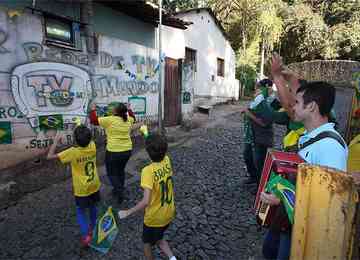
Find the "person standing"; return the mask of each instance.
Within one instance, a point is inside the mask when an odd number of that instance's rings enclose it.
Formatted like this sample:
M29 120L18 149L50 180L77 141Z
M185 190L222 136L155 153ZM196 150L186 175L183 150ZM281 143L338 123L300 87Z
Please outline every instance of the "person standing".
M301 158L309 164L330 167L343 171L347 171L347 165L348 149L345 142L341 136L334 128L334 123L329 122L329 116L335 101L335 88L330 84L323 82L312 82L298 88L295 97L295 103L292 109L294 121L303 123L305 130L304 134L299 138L298 153ZM270 225L270 228L266 234L263 246L263 254L266 259L289 259L290 255L291 241L291 225L281 223L284 218L277 214ZM280 199L274 195L263 192L260 199L265 203L271 205L280 205L279 209L283 208Z
M250 103L250 107L241 109L240 112L245 114L244 127L244 142L245 144L243 154L247 170L250 176L249 180L246 180L245 184L258 183L260 182L261 175L268 148L271 148L273 144L272 112L272 110L268 101L269 93L271 90L273 84L271 80L267 79L264 79L256 84L255 95L255 99Z
M90 123L94 125L98 125L105 129L107 139L105 159L105 165L108 177L113 187L113 195L117 197L120 204L124 198L125 168L131 156L133 146L130 134L132 128L134 124L135 119L133 116L129 116L129 112L127 107L124 103L119 103L113 108L112 115L103 117L97 117L96 110L96 104L93 104L90 116Z

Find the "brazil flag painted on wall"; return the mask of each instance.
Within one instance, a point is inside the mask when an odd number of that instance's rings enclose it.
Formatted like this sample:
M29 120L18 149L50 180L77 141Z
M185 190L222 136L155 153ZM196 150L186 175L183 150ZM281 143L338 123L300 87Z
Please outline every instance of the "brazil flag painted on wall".
M0 122L0 144L11 144L12 142L12 138L11 123L9 122Z
M63 116L58 114L58 115L40 116L39 117L39 122L40 130L44 131L49 130L63 130Z

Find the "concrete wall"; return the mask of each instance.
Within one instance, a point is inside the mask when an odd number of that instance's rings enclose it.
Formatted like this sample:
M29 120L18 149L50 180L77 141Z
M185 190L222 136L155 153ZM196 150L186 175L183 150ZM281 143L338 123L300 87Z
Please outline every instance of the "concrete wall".
M155 48L155 27L150 24L144 23L139 20L112 9L104 6L100 4L94 4L94 26L95 32L100 33L107 36L116 38L121 39L125 41L136 43L150 48Z
M51 144L56 131L60 131L65 137L63 145L72 145L72 132L79 118L83 123L88 123L87 115L89 103L94 102L99 105L99 113L105 112L108 104L114 101L130 102L140 121L153 121L157 119L158 78L157 74L158 62L156 50L152 48L102 33L101 26L97 27L98 41L98 54L88 54L86 50L85 39L81 38L83 51L76 51L46 45L43 36L43 16L19 9L18 12L2 7L0 11L0 168L0 200L7 199L14 194L17 199L22 193L38 189L60 179L64 179L68 174L56 163L47 162L42 159ZM101 140L104 132L97 128L93 128L94 134ZM147 43L154 42L154 33L143 36L148 39ZM124 17L124 24L130 21L130 17ZM41 176L51 172L52 176ZM142 41L140 37L135 41ZM144 24L144 29L149 26Z
M334 107L335 112L338 124L338 130L347 141L350 141L353 136L356 135L359 127L356 122L352 117L353 113L352 113L355 108L359 106L360 102L358 97L356 101L356 94L359 98L360 88L360 62L345 60L315 60L311 61L290 64L289 68L299 76L297 77L312 81L323 81L331 83L336 87L336 95Z
M177 15L180 18L194 23L184 32L185 40L185 47L193 49L197 51L197 71L194 78L191 71L188 71L184 77L189 79L194 91L195 99L196 97L199 102L201 97L211 97L214 102L232 98L238 99L239 91L239 82L235 78L235 54L229 42L224 36L212 17L206 10L203 10L198 13L194 11ZM224 77L217 76L217 57L225 60L225 73Z

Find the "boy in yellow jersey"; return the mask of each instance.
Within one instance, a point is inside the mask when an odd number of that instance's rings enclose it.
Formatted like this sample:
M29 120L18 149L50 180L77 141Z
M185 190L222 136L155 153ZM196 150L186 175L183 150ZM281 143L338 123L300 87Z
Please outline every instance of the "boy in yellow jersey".
M74 193L77 213L77 220L80 226L81 238L81 244L87 247L91 240L92 230L96 223L97 215L97 210L96 205L100 200L99 190L101 185L97 171L96 162L96 147L93 141L90 129L85 126L79 125L74 131L74 139L76 145L57 154L55 152L56 147L60 140L60 135L57 134L52 145L49 150L47 158L49 159L59 159L64 164L70 163L72 171L73 193ZM90 216L90 220L87 216L87 210L89 210Z
M168 145L164 137L157 134L152 134L147 137L145 143L147 152L152 161L152 163L143 168L141 175L141 186L144 191L143 199L133 208L119 211L119 217L124 218L140 210L145 209L145 212L142 238L144 243L144 254L147 260L153 259L152 252L152 246L158 245L167 257L171 260L176 260L176 258L171 250L167 241L163 239L164 233L175 216L175 210L173 184L173 173L169 156L166 154L167 152Z

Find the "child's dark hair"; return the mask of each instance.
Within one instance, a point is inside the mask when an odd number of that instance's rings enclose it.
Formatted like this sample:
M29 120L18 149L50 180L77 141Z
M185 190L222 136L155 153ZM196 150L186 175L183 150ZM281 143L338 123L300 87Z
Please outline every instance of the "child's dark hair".
M128 116L127 114L128 110L125 104L121 103L120 103L116 106L115 111L116 115L120 117L125 121L123 122L127 122Z
M150 157L153 162L161 162L164 158L167 152L168 146L167 142L164 136L156 133L154 134L150 134L148 138L147 138L145 142L146 150Z
M74 131L74 137L76 144L80 146L81 147L87 147L89 144L92 138L92 136L91 132L89 128L83 125L79 125L81 126L77 126Z

